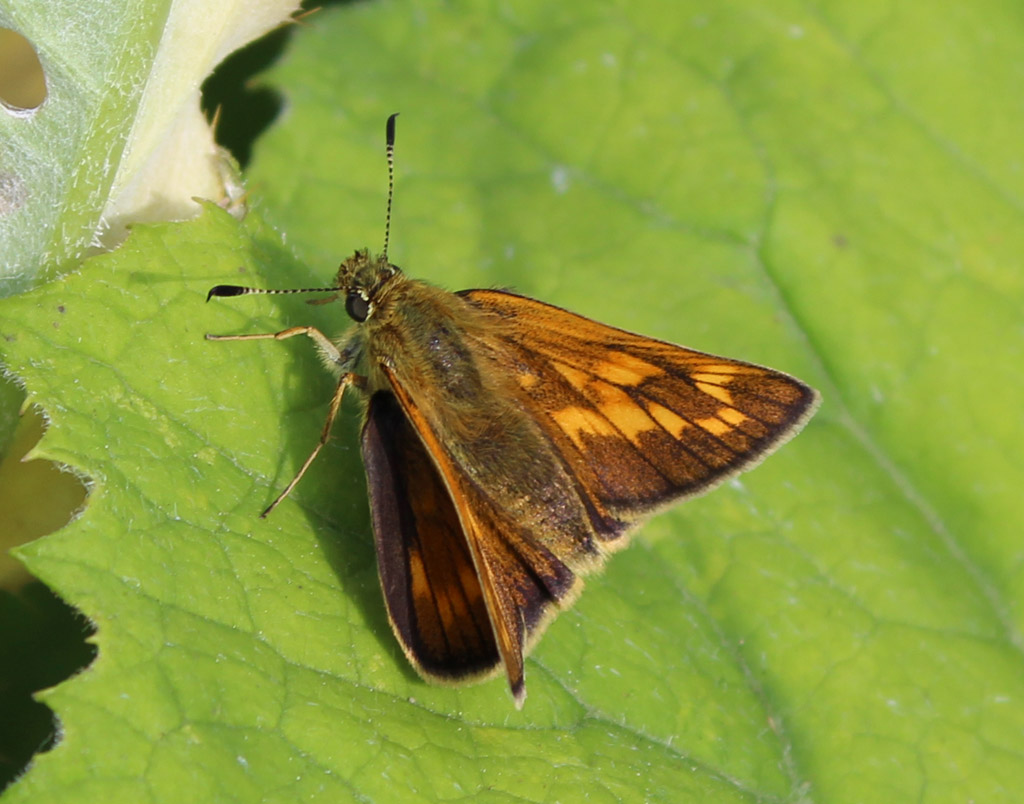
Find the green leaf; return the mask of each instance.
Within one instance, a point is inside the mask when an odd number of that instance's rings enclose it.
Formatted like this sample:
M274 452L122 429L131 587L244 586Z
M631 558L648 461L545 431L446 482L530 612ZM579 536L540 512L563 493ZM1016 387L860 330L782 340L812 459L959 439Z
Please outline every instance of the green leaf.
M93 0L86 6L5 0L0 3L0 27L16 31L34 47L44 72L47 100L35 110L12 110L0 105L0 208L0 297L20 292L72 266L86 251L112 247L124 238L127 223L189 217L195 213L194 195L218 200L225 195L231 161L217 151L199 105L199 82L229 53L284 21L296 5L292 0L273 0L257 4L238 2L205 3L197 2Z
M8 800L321 800L996 801L1024 784L1020 550L1021 440L1021 175L1015 168L1022 126L1011 69L1024 37L1013 11L989 1L938 14L924 7L710 5L462 5L386 3L355 5L315 16L269 79L285 94L285 115L257 148L250 179L259 213L242 225L212 207L195 223L138 228L125 246L75 275L0 306L0 350L53 422L39 451L85 471L95 482L86 513L67 529L21 550L31 569L96 622L99 657L86 673L46 694L64 726L64 740L9 791ZM527 665L527 707L516 713L501 679L460 690L427 686L410 670L390 631L377 585L352 405L346 407L333 440L292 496L265 522L255 518L309 454L333 388L308 342L206 343L203 333L269 332L300 323L339 333L347 323L338 305L310 307L289 296L202 301L211 284L324 285L352 249L381 243L384 205L383 119L400 110L391 257L409 273L451 287L508 285L611 324L791 371L822 389L826 403L804 433L753 472L711 495L656 517L550 628ZM263 220L287 234L286 248Z

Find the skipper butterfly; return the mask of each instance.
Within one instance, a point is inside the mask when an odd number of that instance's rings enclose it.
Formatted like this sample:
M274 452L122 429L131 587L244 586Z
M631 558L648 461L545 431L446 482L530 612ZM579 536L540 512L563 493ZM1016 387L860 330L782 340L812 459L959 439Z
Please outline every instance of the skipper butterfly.
M366 471L381 585L393 631L413 666L428 681L455 684L483 679L504 670L517 708L525 701L524 659L553 617L576 600L585 574L595 571L641 521L661 507L706 491L755 464L801 429L818 405L818 393L794 377L768 368L702 353L600 324L557 307L506 291L477 289L452 293L408 277L387 259L393 193L395 116L386 123L388 187L384 250L379 256L360 250L341 264L333 288L264 290L228 285L212 287L207 298L262 293L326 292L342 302L354 325L336 342L310 325L248 335L206 335L211 340L311 338L339 381L318 443L293 479L261 516L267 516L292 490L326 442L346 390L356 388L366 402L361 448Z

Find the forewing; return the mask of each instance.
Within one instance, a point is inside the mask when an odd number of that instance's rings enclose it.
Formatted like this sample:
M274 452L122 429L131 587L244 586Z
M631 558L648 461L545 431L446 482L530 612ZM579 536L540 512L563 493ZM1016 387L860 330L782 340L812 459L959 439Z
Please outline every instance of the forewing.
M526 405L581 480L583 488L598 509L629 521L675 499L698 493L753 465L800 429L816 407L819 397L813 389L787 374L756 365L694 351L606 326L550 305L503 291L472 290L459 293L471 304L502 319L484 345L503 371L514 377ZM612 539L619 533L608 528L602 535Z

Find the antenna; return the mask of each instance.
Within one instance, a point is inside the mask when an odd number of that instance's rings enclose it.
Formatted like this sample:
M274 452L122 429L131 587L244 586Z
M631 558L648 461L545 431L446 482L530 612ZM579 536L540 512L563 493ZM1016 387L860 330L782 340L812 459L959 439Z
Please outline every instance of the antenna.
M386 261L388 253L394 182L394 158L395 124L398 113L394 113L388 117L386 125L386 153L388 168L388 187L383 256Z
M263 294L267 295L276 294L317 293L338 292L343 289L337 287L321 288L279 289L267 289L230 285L217 285L209 290L206 301L208 301L213 297L231 297L244 295Z
M338 293L344 289L337 287L288 289L268 289L229 285L217 285L208 292L207 301L214 297L229 297L258 294L333 293ZM394 182L394 159L395 123L398 113L394 113L388 117L386 125L386 153L388 168L388 187L383 256L386 261L389 244ZM309 302L315 304L327 302L337 297Z

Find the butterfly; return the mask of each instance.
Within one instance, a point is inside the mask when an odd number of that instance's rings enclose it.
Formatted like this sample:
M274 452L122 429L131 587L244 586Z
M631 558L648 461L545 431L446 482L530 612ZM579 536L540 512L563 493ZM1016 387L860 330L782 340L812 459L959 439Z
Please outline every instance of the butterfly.
M525 699L524 659L555 615L572 604L581 591L583 577L599 568L645 518L670 504L701 493L752 466L799 431L820 402L818 393L798 379L773 369L699 352L604 325L560 308L504 290L476 289L453 293L408 277L387 258L393 192L395 117L386 124L388 187L384 250L378 256L361 249L341 264L333 287L274 291L218 284L206 299L261 293L329 292L325 301L341 300L353 326L337 341L311 326L297 326L274 333L206 336L212 341L310 337L338 380L320 440L293 479L262 515L267 516L292 490L325 444L344 395L352 388L366 401L361 439L381 586L391 625L410 663L428 681L458 685L504 672L517 708Z

